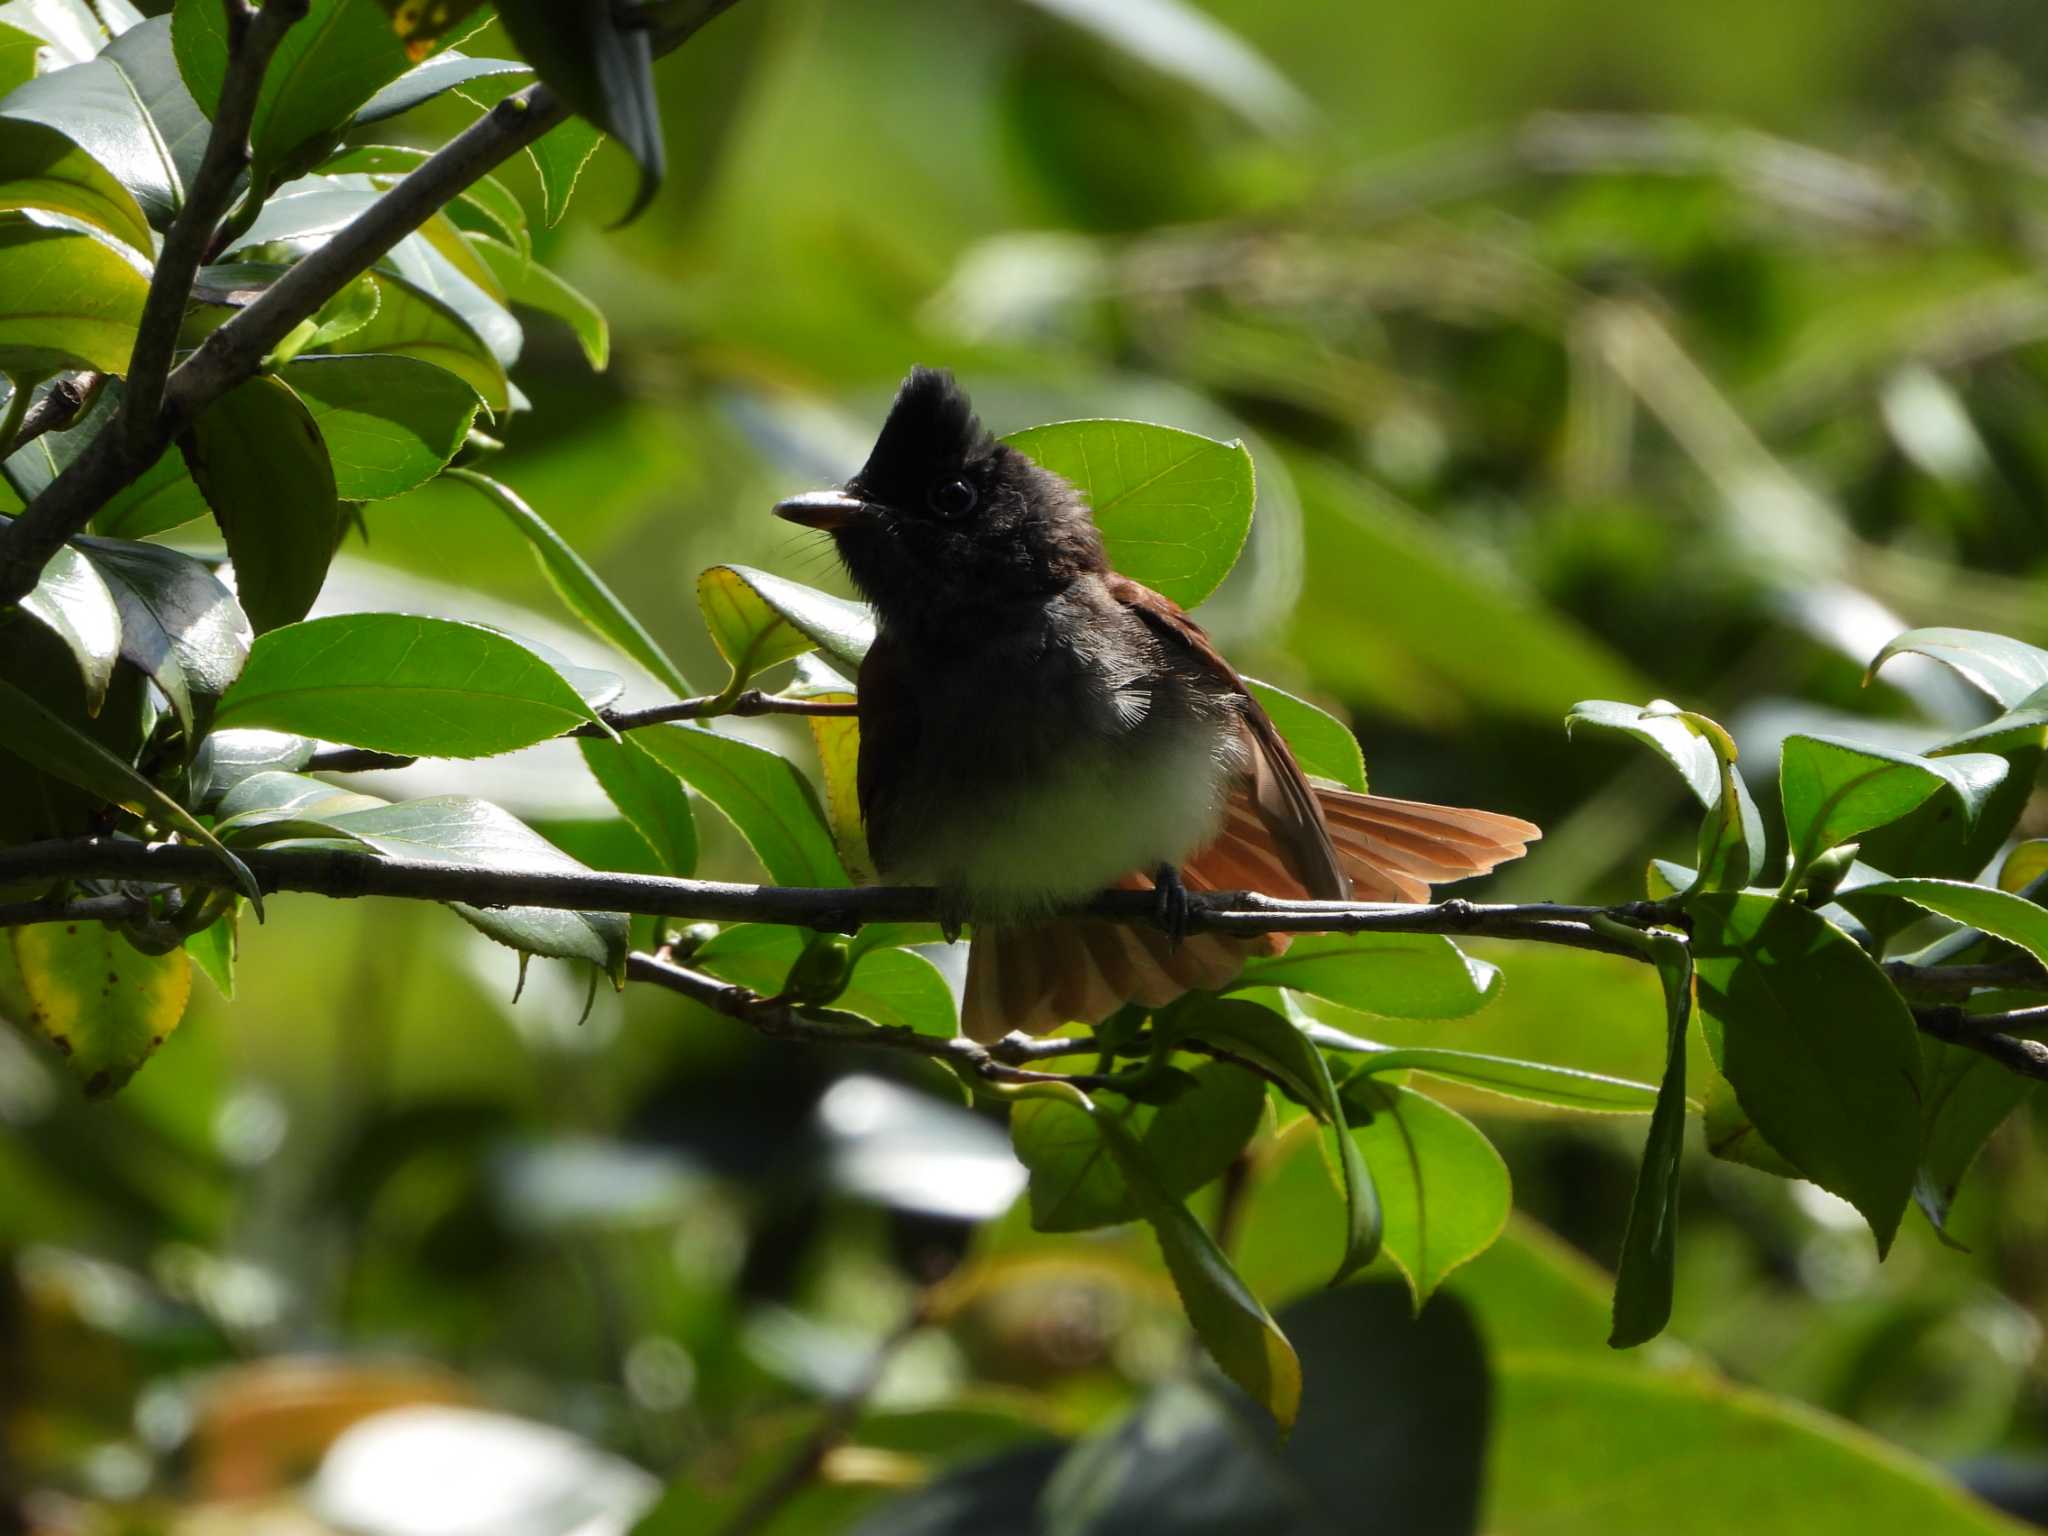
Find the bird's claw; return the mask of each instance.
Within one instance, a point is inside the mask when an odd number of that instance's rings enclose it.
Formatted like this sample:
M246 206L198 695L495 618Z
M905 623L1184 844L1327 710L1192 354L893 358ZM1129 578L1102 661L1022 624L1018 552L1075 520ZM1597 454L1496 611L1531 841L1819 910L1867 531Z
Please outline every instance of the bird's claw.
M1171 946L1177 948L1189 931L1192 902L1178 870L1174 865L1167 863L1160 866L1155 876L1156 917Z

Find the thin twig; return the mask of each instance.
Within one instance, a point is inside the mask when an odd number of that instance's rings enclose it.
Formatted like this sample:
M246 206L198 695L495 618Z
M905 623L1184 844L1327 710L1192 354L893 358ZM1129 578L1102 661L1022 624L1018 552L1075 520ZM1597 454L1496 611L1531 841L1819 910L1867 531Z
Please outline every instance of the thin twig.
M147 915L150 910L149 898L140 895L112 894L53 901L41 900L0 903L0 929L40 924L120 921Z
M2016 1074L2034 1080L2048 1081L2048 1042L2000 1032L2000 1026L2040 1028L2048 1024L2048 1007L2017 1010L2001 1014L1969 1015L1954 1007L1916 1008L1913 1015L1920 1031L1934 1038L1978 1052Z
M773 715L823 716L852 716L858 713L855 703L791 698L748 689L735 696L703 695L633 711L605 709L598 711L612 731L623 732L673 722L730 715L745 717ZM307 772L346 772L396 770L418 762L416 757L357 748L337 748L315 753L307 766ZM609 732L588 722L563 734L566 738L608 739Z
M131 452L160 451L166 438L159 420L176 342L190 299L194 278L250 159L248 136L269 62L288 30L307 14L310 0L270 0L256 11L243 0L224 0L230 53L203 159L159 253L132 350L126 388L115 427Z
M2028 957L2017 960L1950 965L1930 965L1888 960L1882 964L1886 975L1897 987L1962 997L1979 988L2006 988L2037 991L2048 990L2048 972L2039 961Z
M76 421L104 383L105 375L92 371L81 371L56 380L38 400L29 405L18 432L10 445L0 434L0 457L10 456L48 432L65 430Z

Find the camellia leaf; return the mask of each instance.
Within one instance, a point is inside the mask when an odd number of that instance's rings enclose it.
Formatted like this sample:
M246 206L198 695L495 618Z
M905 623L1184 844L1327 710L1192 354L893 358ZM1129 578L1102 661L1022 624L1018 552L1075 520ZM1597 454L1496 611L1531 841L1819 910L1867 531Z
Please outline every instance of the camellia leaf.
M1143 1145L1112 1116L1102 1116L1101 1133L1131 1193L1132 1202L1156 1234L1168 1268L1196 1334L1217 1364L1286 1430L1300 1411L1301 1365L1287 1340L1205 1229L1166 1188Z
M1508 1097L1580 1111L1612 1113L1648 1113L1654 1108L1660 1090L1652 1085L1574 1068L1438 1047L1393 1047L1364 1058L1358 1072L1369 1075L1411 1070L1453 1080Z
M1644 1153L1635 1184L1617 1272L1609 1344L1616 1348L1628 1348L1657 1336L1668 1322L1673 1299L1679 1182L1686 1110L1686 1038L1694 988L1693 964L1683 943L1667 936L1643 934L1642 950L1655 962L1664 991L1667 1027L1666 1064L1645 1140Z
M498 16L520 51L540 76L585 120L615 137L641 168L640 188L624 220L637 216L658 189L666 165L652 73L651 35L647 28L621 25L617 12L601 5L564 6L545 0L499 0Z
M370 277L379 292L376 312L346 338L351 354L392 354L438 365L468 383L492 412L503 412L510 407L510 390L505 368L488 345L455 310L400 278L381 271Z
M1934 627L1910 630L1893 639L1872 661L1866 675L1866 683L1893 656L1909 653L1924 655L1946 664L2008 709L2016 708L2030 696L2048 688L2048 651L1997 634L1963 629Z
M651 849L664 874L686 878L694 872L697 855L696 827L686 792L675 775L648 755L627 732L616 741L582 738L576 743L589 769L614 805Z
M93 530L109 537L135 540L208 515L209 508L186 469L182 454L174 447L166 449L142 476L110 497L94 514ZM25 503L41 493L72 462L114 416L123 393L120 379L105 378L81 419L62 431L46 432L0 464L0 477L4 477Z
M116 177L63 133L42 123L0 114L0 210L43 209L77 218L127 243L147 259L154 250L149 223L136 199Z
M1329 780L1362 795L1367 789L1365 762L1355 734L1344 722L1313 704L1268 684L1247 678L1246 687L1269 715L1306 773Z
M234 595L202 564L186 554L156 545L82 537L74 545L93 566L115 600L121 616L121 655L161 689L184 729L188 752L199 742L215 704L241 672L253 639L251 627Z
M203 809L214 810L241 782L258 774L279 771L298 773L309 764L316 745L305 737L259 730L218 730L208 733L192 763L189 775L196 802Z
M278 375L306 407L326 447L338 496L345 501L366 501L392 497L432 479L460 449L476 417L480 401L470 384L439 367L407 356L371 355L302 356L285 365Z
M1755 894L1715 893L1692 906L1699 1002L1711 1051L1760 1133L1807 1177L1855 1205L1872 1227L1880 1253L1888 1248L1913 1185L1920 1114L1921 1050L1912 1015L1876 963L1842 931L1807 908Z
M103 1096L120 1088L178 1025L190 994L190 965L182 948L159 955L141 955L106 926L95 923L44 923L10 930L15 963L31 1006L31 1022L67 1060L91 1097Z
M423 61L372 96L355 112L354 125L360 127L400 114L464 83L494 76L531 76L531 67L522 61L471 57L448 48Z
M1927 1038L1922 1040L1926 1071L1919 1168L1913 1196L1937 1232L1946 1240L1949 1210L1961 1182L1988 1139L2010 1113L2031 1096L2036 1084L1990 1058L1963 1045ZM1992 990L1973 995L1965 1006L1973 1014L2036 1005L2037 995Z
M1269 1071L1324 1123L1334 1141L1346 1188L1346 1248L1333 1284L1372 1262L1380 1247L1381 1215L1372 1178L1354 1141L1343 1132L1345 1122L1328 1066L1320 1052L1293 1023L1270 1009L1244 1000L1196 998L1154 1017L1162 1045L1198 1039L1209 1045L1221 1046Z
M1939 791L1952 795L1967 823L1973 823L1980 808L2009 770L2004 759L1984 753L1921 758L1872 745L1797 734L1786 737L1781 753L1780 784L1791 851L1788 890L1814 860L1829 849L1907 815Z
M235 994L235 967L238 945L238 911L231 907L212 923L186 937L182 947L192 964L205 974L224 1000L233 1001Z
M593 370L605 370L609 355L609 328L601 309L557 275L505 243L484 235L471 235L468 240L490 267L511 302L559 317L569 325Z
M0 216L0 373L33 380L69 367L117 373L126 372L149 282L133 260L102 239L73 230L43 227L18 216Z
M260 375L235 388L199 415L182 444L191 473L213 510L233 561L238 599L258 634L304 619L324 583L341 530L335 475L321 433L306 405L279 379Z
M1630 735L1655 749L1680 775L1705 812L1699 837L1695 877L1685 892L1741 888L1753 883L1762 869L1765 841L1761 816L1736 766L1736 748L1725 730L1708 717L1656 700L1647 708L1604 700L1589 700L1575 705L1566 720L1567 732L1582 724Z
M527 149L527 154L537 173L542 189L546 225L552 227L560 223L582 173L604 137L600 129L581 118L572 118L548 132Z
M664 725L633 732L633 740L723 814L741 834L777 885L838 888L849 883L814 790L789 761L766 749L692 725Z
M453 621L393 613L353 613L292 624L259 637L238 682L223 701L216 718L217 724L267 728L396 754L469 758L516 750L599 718L568 680L531 649L493 630Z
M690 686L674 662L582 557L508 486L467 468L450 471L450 477L476 489L501 511L528 542L547 577L565 603L591 630L620 649L680 697L691 696Z
M1856 897L1898 896L1916 905L2022 947L2044 964L2048 964L2048 908L2003 890L1961 881L1920 878L1910 878L1875 882L1856 887Z
M1217 587L1236 562L1250 528L1255 499L1252 460L1242 441L1222 442L1181 430L1133 420L1080 420L1031 428L1008 436L1003 441L1074 483L1086 495L1116 569L1191 609Z
M874 637L874 622L866 607L749 567L723 564L705 569L698 581L698 604L715 645L733 670L728 690L739 690L758 671L816 648L849 673L856 673Z
M55 633L77 661L85 688L88 713L97 715L103 703L120 649L121 633L120 612L106 583L85 557L71 547L60 548L45 566L35 589L21 601L21 608Z
M0 678L0 719L7 727L0 731L0 748L61 780L97 795L108 804L176 830L215 854L262 914L261 893L251 872L192 814L99 743L82 734L15 685Z
M478 219L504 236L502 243L522 263L532 256L524 207L510 190L495 177L486 173L463 190L447 211L468 229L478 228ZM377 186L386 190L430 158L431 151L419 147L375 144L349 146L322 164L322 175L365 174L374 178Z
M884 1027L906 1029L934 1038L949 1039L957 1032L957 1010L945 979L927 957L905 949L877 948L851 954L851 972L829 1005L836 1011L851 1013ZM790 982L810 936L800 930L777 924L738 924L727 927L697 951L690 963L713 974L769 996L780 994Z
M36 75L38 55L45 43L35 34L9 24L0 23L0 98Z
M1464 955L1451 940L1436 934L1305 934L1295 936L1284 955L1248 959L1233 987L1279 986L1315 995L1355 1010L1385 1017L1416 1019L1464 1018L1485 1005L1500 990L1500 971L1493 965Z
M1456 1112L1413 1090L1357 1075L1340 1092L1350 1132L1373 1174L1382 1212L1384 1254L1402 1274L1418 1311L1452 1271L1485 1251L1504 1230L1513 1205L1508 1167L1488 1139Z
M1079 1231L1136 1219L1141 1212L1097 1125L1097 1116L1116 1115L1145 1151L1164 1191L1174 1199L1183 1198L1223 1174L1257 1130L1265 1106L1265 1088L1259 1077L1229 1063L1212 1061L1190 1067L1188 1089L1161 1106L1128 1102L1114 1094L1097 1094L1094 1115L1063 1098L1026 1098L1012 1107L1010 1131L1017 1157L1031 1173L1029 1192L1033 1228L1045 1232Z
M418 56L475 11L482 0L380 0L384 8L390 15L392 30L408 47L409 53Z
M842 862L855 884L870 883L877 877L865 833L858 792L859 724L857 716L816 714L805 717L818 757L824 807ZM812 702L853 704L857 696L820 663L811 670L830 676L833 685L821 686L805 679L806 662L815 662L815 658L799 659L799 687L794 691ZM862 930L863 938L872 931L874 924Z

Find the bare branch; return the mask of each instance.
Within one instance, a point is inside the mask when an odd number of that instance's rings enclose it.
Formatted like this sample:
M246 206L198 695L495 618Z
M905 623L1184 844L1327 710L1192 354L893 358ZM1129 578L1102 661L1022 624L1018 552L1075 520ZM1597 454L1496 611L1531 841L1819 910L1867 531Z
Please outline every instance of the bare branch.
M2001 1032L2006 1029L2048 1027L2048 1007L2022 1009L1999 1014L1969 1015L1954 1007L1914 1009L1915 1022L1922 1033L1984 1055L2016 1074L2031 1079L2048 1081L2048 1042Z
M164 439L159 422L170 365L196 275L250 159L248 137L268 64L287 31L307 14L310 0L271 0L255 11L243 0L224 0L228 18L229 58L203 159L160 251L130 359L127 388L115 427L131 450L141 453L154 444L160 453Z

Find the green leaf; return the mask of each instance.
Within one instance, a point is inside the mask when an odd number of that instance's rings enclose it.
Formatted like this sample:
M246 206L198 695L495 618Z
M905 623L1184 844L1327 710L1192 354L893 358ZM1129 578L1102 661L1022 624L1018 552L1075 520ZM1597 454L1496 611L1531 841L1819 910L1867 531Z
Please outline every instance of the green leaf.
M37 71L37 57L44 41L35 34L0 22L0 98L33 77Z
M1171 1198L1182 1199L1222 1175L1257 1130L1265 1106L1265 1087L1258 1077L1230 1063L1211 1061L1191 1066L1189 1088L1162 1106L1126 1102L1116 1094L1098 1094L1094 1116L1064 1098L1028 1098L1012 1107L1010 1129L1016 1156L1031 1173L1029 1192L1033 1228L1043 1232L1079 1231L1137 1219L1139 1208L1097 1125L1097 1116L1116 1114L1145 1151L1163 1189Z
M655 639L624 606L588 563L508 486L467 468L450 471L450 477L475 488L498 508L529 543L541 568L571 611L593 631L633 659L680 697L691 696L690 685Z
M468 238L503 287L510 301L560 318L570 326L593 369L603 372L609 358L609 328L601 309L557 275L503 242L484 235L473 235Z
M1979 1052L1929 1037L1923 1040L1926 1086L1914 1198L1938 1233L1948 1240L1947 1224L1950 1207L1962 1180L1992 1134L2016 1108L2032 1096L2035 1084ZM1973 996L1967 1006L1973 1014L2038 1003L2036 995L1984 991Z
M1740 889L1753 883L1762 869L1765 841L1761 817L1736 766L1736 748L1725 730L1706 716L1656 700L1647 708L1604 700L1589 700L1575 704L1566 721L1567 732L1579 724L1617 731L1648 744L1677 771L1705 812L1698 841L1695 878L1683 891Z
M1329 1128L1342 1172L1346 1198L1346 1249L1332 1284L1340 1281L1372 1261L1380 1247L1381 1215L1373 1181L1354 1141L1343 1133L1344 1117L1327 1064L1321 1053L1293 1023L1269 1009L1244 1000L1194 997L1154 1017L1162 1047L1196 1039L1225 1048L1273 1074Z
M206 976L224 1000L233 1001L235 994L235 968L238 944L237 928L238 911L231 907L210 924L185 938L182 948L193 964Z
M2002 890L1961 881L1920 878L1909 878L1874 882L1857 887L1854 893L1859 898L1892 896L1902 898L1918 906L2024 948L2037 959L2048 965L2048 910L2034 902Z
M728 690L738 690L758 671L816 648L849 673L856 673L874 637L874 618L864 606L749 567L723 564L706 569L698 579L698 604L715 645L733 670Z
M750 846L775 884L794 886L839 887L849 883L814 790L789 761L768 750L694 725L665 725L634 732L632 738L665 767L721 811Z
M33 380L66 368L88 368L120 374L127 370L149 281L131 258L101 238L67 229L46 228L16 216L0 216L0 373Z
M479 865L513 872L539 870L582 871L586 868L501 808L473 797L433 797L319 816L320 822L390 857ZM476 907L454 901L447 904L485 935L526 953L588 962L616 981L622 981L629 940L627 918L621 913L570 911L539 907Z
M1305 772L1334 782L1357 793L1366 793L1367 785L1365 764L1356 736L1345 722L1312 704L1269 684L1246 678L1247 688L1273 721Z
M1357 1070L1364 1075L1413 1070L1453 1080L1508 1097L1580 1111L1612 1113L1647 1113L1653 1109L1660 1091L1653 1085L1573 1068L1446 1048L1418 1046L1392 1048L1364 1057Z
M1255 500L1253 462L1241 441L1222 442L1177 429L1137 421L1081 420L1036 427L1008 435L1003 441L1072 482L1084 493L1102 531L1111 562L1119 571L1157 590L1187 609L1208 597L1234 566L1249 532Z
M1907 631L1890 642L1872 661L1866 675L1866 683L1893 656L1908 653L1924 655L1948 665L2009 710L2048 687L2048 651L2000 635L1964 629L1934 627Z
M113 596L121 616L121 655L161 689L184 729L187 752L196 747L217 702L240 673L254 638L248 621L234 595L200 562L182 553L155 545L82 537L74 545L89 560Z
M461 448L476 417L480 401L470 384L436 366L412 358L375 354L301 357L285 365L278 375L307 408L331 459L337 496L346 501L369 501L398 495L432 479Z
M1918 757L1871 745L1797 734L1786 737L1781 754L1780 783L1791 854L1786 886L1792 888L1812 861L1828 850L1908 814L1938 792L1948 792L1959 807L1966 823L1973 823L1986 798L2006 775L2007 762L1989 754L1968 754L1936 758Z
M93 530L110 537L138 539L207 515L209 509L185 467L182 454L174 447L166 449L143 475L108 499L93 516ZM84 449L114 416L123 393L120 379L107 378L81 419L63 431L44 433L0 464L0 473L26 503L42 492Z
M354 613L290 625L258 637L239 680L220 705L217 724L267 728L397 754L464 758L489 756L534 744L598 718L572 685L528 647L491 629L447 620L391 613Z
M24 83L0 102L0 118L39 123L64 135L98 162L128 192L154 229L165 229L183 205L186 191L203 155L209 125L181 81L172 53L169 20L154 17L113 40L96 58Z
M885 1027L907 1029L932 1038L949 1039L957 1033L957 1015L951 991L942 975L926 957L905 949L877 948L853 953L851 974L831 1006L834 1010L853 1014ZM775 924L740 924L728 926L696 952L690 964L768 996L781 993L811 936L802 930Z
M1418 1311L1451 1272L1485 1251L1503 1232L1513 1204L1508 1168L1489 1140L1459 1114L1423 1094L1361 1075L1350 1080L1341 1092L1351 1135L1372 1172L1383 1215L1383 1252L1403 1276Z
M1644 935L1642 948L1655 962L1663 988L1666 1008L1666 1063L1646 1137L1617 1269L1609 1345L1615 1348L1631 1347L1655 1337L1667 1324L1672 1306L1680 1172L1686 1110L1686 1039L1695 979L1683 943L1665 936Z
M1155 1232L1166 1263L1198 1338L1221 1369L1276 1420L1283 1432L1293 1424L1300 1407L1301 1373L1298 1359L1282 1333L1201 1224L1168 1191L1142 1145L1111 1115L1100 1118L1101 1133L1130 1191L1134 1206Z
M542 188L546 224L551 227L560 223L584 169L604 137L600 129L580 118L572 118L551 130L528 148L527 154L535 169Z
M118 1090L178 1025L190 994L190 966L182 948L154 956L140 954L105 925L44 923L11 929L12 952L31 1007L30 1021L63 1055L92 1098Z
M868 845L858 795L859 725L857 716L812 715L805 718L818 758L825 813L843 863L855 883L871 883L877 877ZM800 687L801 696L816 702L854 703L857 695L843 686L821 687ZM799 661L799 678L803 677L805 662ZM863 937L874 930L872 925L862 930Z
M522 264L532 256L525 211L517 197L497 178L487 173L468 185L446 209L466 229L476 229L478 219L503 235L507 248ZM377 186L387 189L430 158L430 150L408 146L384 145L357 145L343 150L320 167L323 175L367 174L377 179Z
M1783 1178L1796 1179L1803 1177L1798 1170L1769 1144L1744 1110L1727 1079L1717 1072L1712 1072L1703 1098L1702 1131L1711 1156Z
M444 49L407 72L372 96L355 114L352 125L359 128L403 113L467 82L495 76L529 76L533 71L522 61L470 57L454 49Z
M74 728L15 685L0 678L0 717L7 725L0 733L0 752L9 753L67 783L75 785L136 816L176 830L215 854L262 915L261 892L248 868L228 850L192 814L135 771L132 766Z
M149 224L135 198L112 173L60 131L39 122L0 114L0 210L41 209L77 218L128 244L146 258L153 254L154 247Z
M199 415L182 444L189 470L215 513L234 566L238 599L258 635L303 619L319 595L341 533L341 515L335 477L326 446L310 412L288 386L274 377L258 376L235 388Z
M469 384L492 412L501 414L510 407L509 381L503 364L464 318L440 298L429 295L403 279L381 271L369 277L379 293L376 313L346 338L351 354L392 354L439 366Z
M21 608L58 635L77 662L85 688L88 713L99 714L121 646L120 612L106 583L83 555L71 547L60 548L45 567L35 589L21 601Z
M653 82L650 33L645 27L621 26L615 11L603 6L562 6L546 0L499 0L499 17L521 53L547 83L586 121L616 138L634 159L641 171L639 190L623 221L631 221L651 200L664 174L665 155Z
M206 735L190 768L189 779L193 786L195 803L203 809L214 810L241 782L260 773L276 771L299 772L309 764L315 743L303 737L258 730L216 730Z
M1841 930L1808 909L1757 894L1714 894L1692 908L1699 1002L1709 1048L1761 1134L1808 1178L1855 1204L1872 1227L1880 1253L1888 1248L1914 1182L1922 1071L1919 1039L1909 1010L1873 960Z
M265 74L250 128L251 182L262 188L332 141L360 107L408 70L413 61L386 18L359 0L313 0L306 15L284 33ZM210 118L217 108L228 60L225 11L211 0L178 0L173 13L173 46L188 89Z
M616 741L584 738L576 742L588 768L613 804L648 845L665 875L688 878L694 871L697 855L695 824L686 793L675 775L658 763L627 734Z
M1452 941L1437 934L1297 934L1281 956L1248 958L1232 990L1256 986L1278 986L1312 994L1365 1013L1405 1019L1449 1019L1467 1017L1485 1005L1500 990L1499 968L1464 955Z

